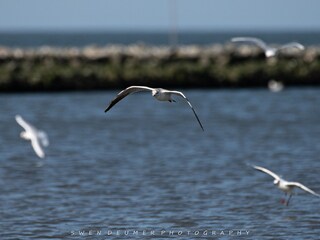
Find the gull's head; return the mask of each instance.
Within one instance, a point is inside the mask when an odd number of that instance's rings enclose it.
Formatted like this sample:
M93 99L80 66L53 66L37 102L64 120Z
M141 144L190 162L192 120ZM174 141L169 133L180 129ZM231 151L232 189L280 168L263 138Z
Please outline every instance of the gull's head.
M155 97L159 95L160 91L156 89L155 89L153 90L152 91L152 96Z
M280 179L276 179L273 181L274 185L278 185L280 181L278 180Z
M20 137L27 140L30 139L27 133L27 132L24 131L20 133Z

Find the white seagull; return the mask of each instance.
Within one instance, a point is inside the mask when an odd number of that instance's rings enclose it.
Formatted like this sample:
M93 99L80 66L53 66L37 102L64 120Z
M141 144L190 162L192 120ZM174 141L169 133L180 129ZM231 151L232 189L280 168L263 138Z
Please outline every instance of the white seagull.
M230 39L233 42L246 42L255 44L261 48L264 51L265 55L267 58L276 56L277 53L282 50L288 48L296 48L300 50L304 50L305 48L302 44L295 42L288 43L279 47L280 48L276 48L268 46L265 42L260 39L251 37L238 37Z
M271 92L279 92L283 90L284 86L284 84L282 82L274 80L270 80L268 83L268 87Z
M20 137L26 140L30 140L33 148L38 157L43 158L45 157L45 154L42 148L42 144L45 148L49 145L49 141L46 133L37 129L33 126L24 120L20 115L16 115L15 118L17 122L20 126L24 128L25 131L24 131L20 133Z
M175 101L172 97L172 95L177 95L185 99L192 110L199 124L203 131L204 131L204 129L194 109L189 101L183 93L178 91L172 91L161 88L152 88L144 86L131 86L127 88L118 93L116 97L111 101L109 105L105 110L105 112L109 111L114 105L127 96L132 93L138 92L141 91L149 91L151 92L153 97L160 101L164 101L175 102Z
M289 195L287 202L286 199L284 202L288 207L290 199L293 193L294 188L297 187L305 191L318 197L320 197L320 195L298 182L290 182L285 180L281 178L276 174L269 170L265 168L257 166L253 166L255 169L265 173L273 177L274 178L274 182L273 182L278 188L284 192L285 192L285 197L288 193Z

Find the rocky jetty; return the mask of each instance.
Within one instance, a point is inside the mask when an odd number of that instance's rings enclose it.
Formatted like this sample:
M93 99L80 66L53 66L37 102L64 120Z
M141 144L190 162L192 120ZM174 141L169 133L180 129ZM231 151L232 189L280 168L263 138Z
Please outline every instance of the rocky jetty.
M194 45L180 46L174 49L167 46L151 46L140 44L127 46L117 45L109 45L104 47L92 46L81 48L59 48L46 46L33 49L27 49L0 47L0 92L38 91L94 90L122 88L132 85L146 85L154 87L159 86L169 88L177 87L182 88L261 87L266 87L270 79L275 79L287 85L320 86L320 46L310 46L304 51L300 52L295 49L283 51L277 58L266 59L263 52L255 46L247 45L238 46L233 44L200 46Z

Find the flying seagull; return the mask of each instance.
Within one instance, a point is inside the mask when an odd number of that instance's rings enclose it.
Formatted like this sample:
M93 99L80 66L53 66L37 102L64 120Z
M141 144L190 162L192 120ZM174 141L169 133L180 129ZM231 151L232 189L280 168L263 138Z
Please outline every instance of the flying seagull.
M289 202L292 195L295 187L299 188L305 191L318 197L320 197L320 195L316 193L312 190L310 189L298 182L290 182L285 180L281 178L276 174L269 170L265 168L257 166L253 166L255 169L265 173L273 177L274 178L274 182L273 182L278 188L284 192L285 192L285 197L288 193L289 195L288 200L283 202L288 206L289 204Z
M43 158L45 157L45 154L42 148L42 146L46 147L49 145L49 141L46 133L37 129L33 126L24 120L20 115L16 115L15 118L17 122L20 126L24 128L25 131L24 131L20 133L20 137L26 140L30 140L33 148L38 157Z
M255 44L261 48L264 51L265 55L267 58L276 56L277 53L282 50L288 48L296 48L300 50L304 50L305 48L302 44L295 42L288 43L279 47L280 48L276 48L268 46L265 42L260 39L256 38L248 37L237 37L230 40L233 42L246 42Z
M203 131L204 131L204 129L194 109L189 101L183 93L178 91L172 91L161 88L152 88L144 86L131 86L127 88L118 93L116 97L111 101L109 105L105 110L105 112L109 111L114 105L127 96L132 93L143 91L149 91L151 92L153 97L160 101L164 101L175 102L175 101L172 97L172 95L177 95L185 99L192 110L199 124Z

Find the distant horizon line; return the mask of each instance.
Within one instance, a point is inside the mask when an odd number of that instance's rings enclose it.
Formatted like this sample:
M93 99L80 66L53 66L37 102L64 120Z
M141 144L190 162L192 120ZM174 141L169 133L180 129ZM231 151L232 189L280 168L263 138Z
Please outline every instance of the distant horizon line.
M135 34L138 33L147 34L162 33L160 34L167 33L172 33L172 29L140 29L136 30L130 29L73 29L33 29L0 29L0 34L61 34L71 34L92 33L92 34L111 33L119 34L126 33L131 33ZM180 33L222 33L226 34L231 33L288 33L320 33L320 29L301 29L299 28L295 29L291 28L283 29L277 28L273 29L269 28L261 29L249 28L243 29L179 29L175 32Z

